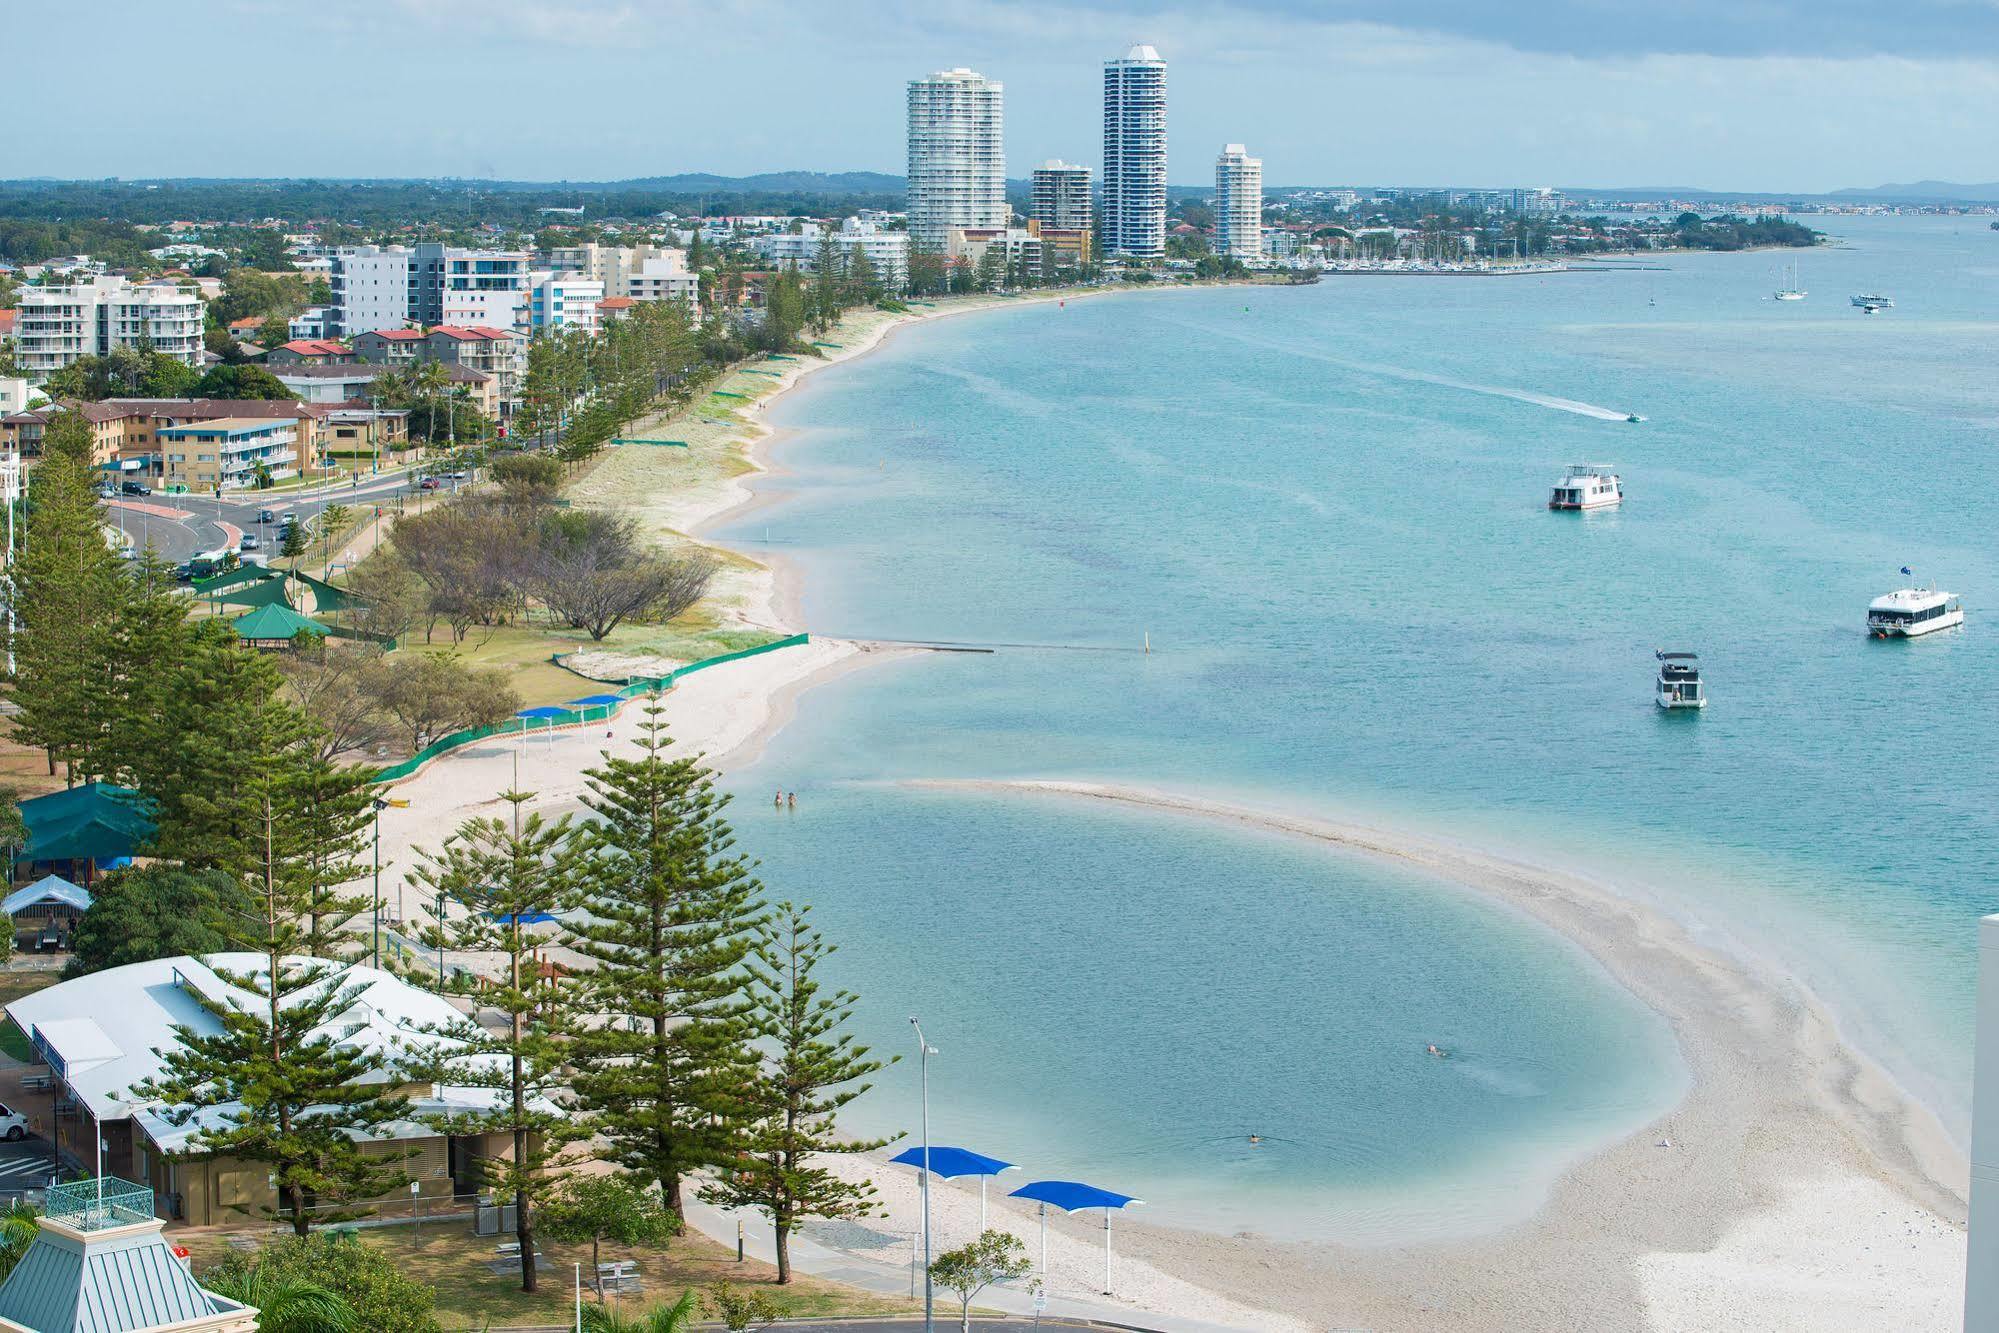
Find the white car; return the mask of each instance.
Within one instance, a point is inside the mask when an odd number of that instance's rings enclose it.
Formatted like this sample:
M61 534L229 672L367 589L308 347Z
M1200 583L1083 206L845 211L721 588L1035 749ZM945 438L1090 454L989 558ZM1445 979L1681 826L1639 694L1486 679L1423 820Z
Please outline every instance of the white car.
M0 1137L10 1142L19 1141L29 1134L28 1122L22 1114L4 1105L0 1105Z

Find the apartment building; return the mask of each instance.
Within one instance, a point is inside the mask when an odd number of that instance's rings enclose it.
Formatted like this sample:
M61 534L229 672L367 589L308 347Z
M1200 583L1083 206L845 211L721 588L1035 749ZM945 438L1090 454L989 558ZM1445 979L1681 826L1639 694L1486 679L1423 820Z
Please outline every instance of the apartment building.
M1057 160L1049 160L1032 170L1030 217L1044 228L1067 230L1090 229L1094 225L1090 168Z
M835 230L816 222L805 223L797 233L780 233L757 238L753 247L766 259L776 265L804 269L815 268L826 243L829 239L837 262L849 269L857 256L864 256L885 289L900 292L907 284L910 237L907 231L887 229L874 222L848 217Z
M1123 58L1104 63L1103 153L1103 209L1100 230L1101 247L1105 253L1140 258L1158 258L1164 254L1167 173L1166 98L1166 64L1152 45L1133 45Z
M425 332L414 330L379 330L355 336L354 350L362 363L399 367L434 362L480 372L491 378L491 412L503 420L510 415L518 399L520 379L525 372L526 339L508 330L485 327L440 326ZM484 389L476 396L486 402Z
M337 309L331 306L312 306L289 320L287 333L291 340L323 340L332 337L331 330L337 327Z
M267 367L310 365L340 365L353 364L358 358L351 348L336 340L326 339L295 339L269 351L264 359Z
M946 255L949 260L976 268L985 262L988 252L998 247L1009 271L1018 271L1033 279L1041 276L1045 259L1041 235L1033 228L952 228L947 238Z
M524 251L450 250L444 253L441 304L437 319L423 318L415 321L427 327L432 325L481 326L509 330L525 335L531 331L529 308L533 277L529 256Z
M364 332L441 324L481 324L528 332L529 256L524 252L451 248L433 242L415 245L343 247L332 254L329 281L334 299L328 336L354 337Z
M914 243L942 251L953 228L1006 229L1012 216L1005 189L1004 85L962 66L909 82L907 92L907 191L910 235Z
M587 243L577 246L552 248L545 253L547 271L555 275L592 279L603 284L605 298L662 299L640 295L632 289L640 276L650 271L659 274L688 274L685 250L645 243L629 246L615 246Z
M162 428L158 431L164 466L162 477L168 485L198 492L252 488L265 476L276 482L299 475L301 454L311 446L308 435L296 417L229 417Z
M1052 227L1030 218L1026 229L1041 241L1043 277L1067 270L1078 270L1094 262L1093 230L1088 227L1072 228Z
M351 337L371 330L404 328L411 320L412 251L406 246L372 246L341 247L328 256L333 265L328 278L333 297L329 335Z
M543 270L532 273L528 306L530 329L533 336L572 330L594 335L598 328L598 304L605 296L605 284L599 280L574 274L557 274Z
M65 286L21 288L14 338L16 361L33 376L44 377L86 356L102 356L117 347L145 345L192 366L201 364L206 303L199 295L170 282L135 284L122 277L99 275Z
M1219 255L1254 263L1263 258L1263 197L1261 160L1248 156L1245 145L1229 143L1217 159L1214 197L1215 233L1214 250Z
M699 302L699 275L687 268L685 252L677 249L665 249L646 261L628 277L625 298L636 301L678 301L692 313L697 310Z

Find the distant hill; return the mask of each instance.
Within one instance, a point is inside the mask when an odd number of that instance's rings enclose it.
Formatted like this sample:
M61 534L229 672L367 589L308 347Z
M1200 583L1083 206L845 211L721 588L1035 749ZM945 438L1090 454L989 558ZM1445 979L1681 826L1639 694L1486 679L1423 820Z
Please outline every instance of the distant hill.
M1931 180L1925 180L1906 184L1886 184L1869 188L1852 188L1835 191L1830 198L1867 199L1886 201L1933 202L1999 203L1999 183L1968 184Z
M689 173L601 182L548 181L522 181L460 182L496 190L572 190L580 192L645 192L683 195L707 193L736 194L868 195L902 193L906 187L904 177L874 172L827 173L804 171L785 171L735 177L706 173Z

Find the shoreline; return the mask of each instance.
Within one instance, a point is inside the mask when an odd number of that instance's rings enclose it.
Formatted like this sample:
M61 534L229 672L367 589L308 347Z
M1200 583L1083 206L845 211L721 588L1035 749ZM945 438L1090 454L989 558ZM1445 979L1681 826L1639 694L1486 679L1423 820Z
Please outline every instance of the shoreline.
M1826 1008L1794 981L1754 977L1742 962L1699 947L1664 912L1585 879L1367 829L1089 783L937 783L1042 798L1124 800L1309 838L1422 867L1443 882L1511 904L1596 959L1620 985L1672 1025L1692 1080L1683 1102L1637 1133L1582 1152L1525 1222L1471 1238L1360 1248L1313 1241L1275 1242L1120 1221L1120 1265L1131 1262L1147 1292L1206 1290L1243 1309L1276 1307L1327 1322L1389 1328L1670 1327L1951 1328L1963 1265L1962 1200L1946 1180L1962 1159L1933 1116L1842 1038ZM927 320L1088 296L1185 289L1175 285L980 299L881 317L838 354L796 363L730 414L724 450L744 465L706 494L675 497L662 509L663 529L721 550L739 562L736 619L775 630L800 625L801 570L781 553L735 549L709 536L721 525L784 497L769 452L784 434L764 419L770 404L815 372L875 352L897 329ZM811 685L862 666L922 649L817 639L810 647L699 675L667 696L677 749L701 750L718 770L753 762ZM585 729L562 763L536 763L567 778L542 795L573 804L582 769L605 744ZM891 1192L896 1169L866 1158L857 1165ZM1086 1255L1096 1232L1054 1224L1052 1235L1071 1229ZM1880 1263L1898 1245L1913 1257L1895 1268ZM1685 1150L1654 1147L1659 1125ZM507 784L483 764L487 795ZM610 729L616 739L637 731L631 722ZM700 418L701 400L677 417Z

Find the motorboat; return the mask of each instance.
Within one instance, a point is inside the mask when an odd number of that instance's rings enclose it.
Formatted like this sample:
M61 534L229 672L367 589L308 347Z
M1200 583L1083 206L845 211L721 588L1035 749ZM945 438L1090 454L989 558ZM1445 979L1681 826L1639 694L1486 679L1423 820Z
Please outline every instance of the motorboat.
M1964 611L1957 595L1932 588L1902 588L1876 598L1868 606L1867 629L1875 638L1916 637L1964 624Z
M1862 294L1851 297L1851 304L1865 313L1871 314L1883 309L1892 309L1894 305L1892 298L1877 294Z
M1659 663L1655 702L1663 709L1704 709L1707 703L1696 654L1692 652L1655 650L1655 656Z
M1609 464L1571 464L1562 479L1556 483L1551 492L1549 508L1555 510L1585 510L1616 506L1623 499L1620 480Z

